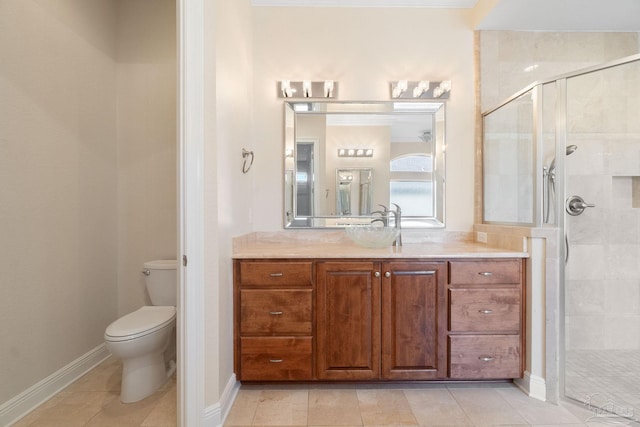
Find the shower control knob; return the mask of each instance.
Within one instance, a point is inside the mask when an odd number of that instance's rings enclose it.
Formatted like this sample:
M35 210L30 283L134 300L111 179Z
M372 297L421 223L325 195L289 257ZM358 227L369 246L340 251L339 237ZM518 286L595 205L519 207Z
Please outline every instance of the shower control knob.
M574 195L567 198L566 203L566 210L569 215L576 216L582 214L586 208L590 207L594 207L597 205L593 204L586 203L582 197Z

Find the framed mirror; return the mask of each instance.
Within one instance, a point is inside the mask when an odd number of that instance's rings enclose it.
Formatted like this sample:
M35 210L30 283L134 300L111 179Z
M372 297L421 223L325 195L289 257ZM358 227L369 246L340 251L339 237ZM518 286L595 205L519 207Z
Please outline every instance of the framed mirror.
M284 228L339 228L354 224L369 224L381 207L396 204L402 209L402 228L443 228L445 224L445 108L443 102L297 102L285 102Z

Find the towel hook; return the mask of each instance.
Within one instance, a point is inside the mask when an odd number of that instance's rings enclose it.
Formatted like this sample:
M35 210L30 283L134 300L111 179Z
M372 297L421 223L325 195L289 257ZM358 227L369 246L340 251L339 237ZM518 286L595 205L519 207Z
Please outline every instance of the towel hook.
M254 157L254 155L253 151L249 151L243 148L242 151L242 156L244 160L243 166L242 168L242 172L246 174L250 169L253 163ZM249 164L247 166L247 161L250 156Z

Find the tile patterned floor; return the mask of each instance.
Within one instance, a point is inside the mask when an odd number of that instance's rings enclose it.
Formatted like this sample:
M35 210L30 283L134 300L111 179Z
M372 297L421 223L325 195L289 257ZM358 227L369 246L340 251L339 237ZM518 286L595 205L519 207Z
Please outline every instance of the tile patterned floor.
M119 399L122 365L117 359L110 358L105 361L13 425L15 427L74 427L78 426L105 427L176 427L176 385L175 376L153 395L136 403L122 404Z
M257 426L438 426L564 427L620 425L631 425L630 420L595 412L584 406L565 403L558 406L531 399L510 383L494 384L430 384L410 385L406 384L372 385L290 385L270 386L246 385L242 387L225 421L225 427ZM125 405L119 402L121 365L117 360L109 359L16 423L15 427L38 426L72 427L77 426L144 427L176 427L176 386L175 377L153 395L139 402Z
M635 418L640 419L640 352L636 350L583 350L566 352L566 370L565 387L567 396L590 405L601 407L611 407L620 412L635 413Z
M479 427L490 426L514 427L519 426L569 427L609 425L610 419L599 416L579 405L565 404L558 406L532 399L510 383L477 385L451 384L417 385L361 385L355 386L317 385L304 388L288 386L243 386L225 422L225 427L258 426L473 426Z

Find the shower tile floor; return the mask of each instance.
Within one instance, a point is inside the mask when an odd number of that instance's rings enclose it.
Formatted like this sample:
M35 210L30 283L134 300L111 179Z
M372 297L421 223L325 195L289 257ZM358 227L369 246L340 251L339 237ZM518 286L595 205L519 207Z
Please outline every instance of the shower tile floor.
M566 352L566 363L565 388L567 397L583 402L586 408L593 407L603 408L615 413L622 414L640 421L640 351L634 350L583 350Z

